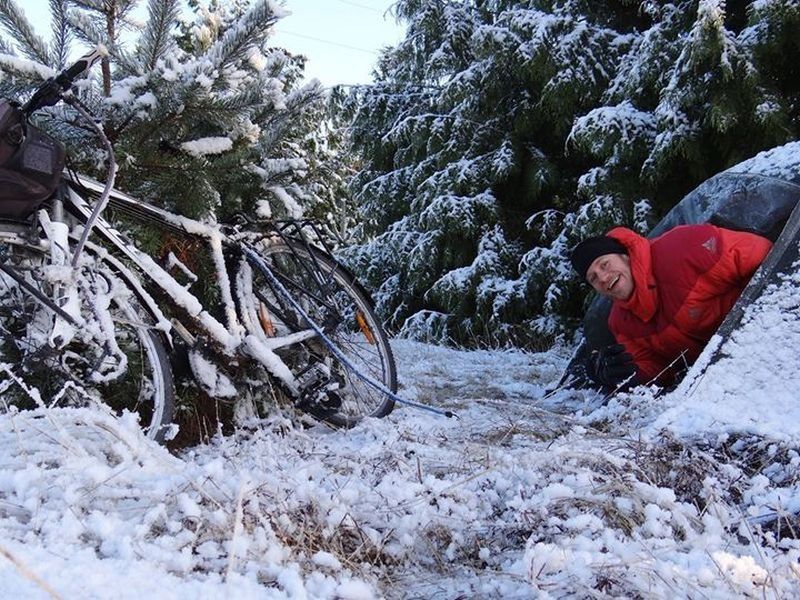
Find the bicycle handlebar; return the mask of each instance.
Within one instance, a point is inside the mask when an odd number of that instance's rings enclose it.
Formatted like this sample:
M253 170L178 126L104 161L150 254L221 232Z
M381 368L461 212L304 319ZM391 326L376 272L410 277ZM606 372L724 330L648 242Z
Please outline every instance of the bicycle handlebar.
M54 77L49 79L36 90L33 95L21 109L27 115L43 107L55 105L62 98L62 93L70 89L76 78L88 70L101 59L109 54L104 45L99 45L91 51L80 58L72 65Z
M55 78L55 82L61 85L62 89L66 91L72 84L77 77L88 70L104 57L108 56L108 50L101 44L96 47L91 51L77 60L74 64L63 71Z

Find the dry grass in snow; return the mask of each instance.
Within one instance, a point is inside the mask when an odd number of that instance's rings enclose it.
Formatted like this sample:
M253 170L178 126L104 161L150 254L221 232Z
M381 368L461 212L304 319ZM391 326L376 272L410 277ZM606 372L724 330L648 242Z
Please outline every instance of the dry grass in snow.
M406 342L397 344L405 395L457 411L457 420L406 409L348 431L301 427L280 414L174 456L143 438L130 418L117 419L99 410L52 410L5 414L0 421L0 536L0 597L163 598L382 598L685 597L707 598L790 597L800 593L796 512L800 509L797 453L791 444L743 434L691 439L648 429L668 402L645 391L619 396L603 407L591 393L562 390L546 396L545 387L558 379L565 353L463 352Z

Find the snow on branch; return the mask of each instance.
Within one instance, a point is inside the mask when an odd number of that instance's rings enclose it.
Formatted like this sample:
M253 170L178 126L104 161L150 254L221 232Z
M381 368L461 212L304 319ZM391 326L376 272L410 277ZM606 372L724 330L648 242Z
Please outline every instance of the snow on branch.
M45 41L35 33L29 21L13 0L0 0L0 23L9 33L17 43L21 52L30 59L45 64L52 64L53 61Z
M304 212L302 208L287 190L281 186L273 186L268 188L268 191L283 204L290 218L300 218L303 216Z
M633 144L652 141L655 137L657 121L652 113L636 109L631 102L626 100L615 106L605 106L594 109L576 120L567 138L567 146L572 145L582 149L597 158L608 158L614 155L620 155Z
M209 74L214 71L218 71L237 60L242 59L246 60L249 49L268 35L270 29L278 19L288 14L272 0L259 0L248 13L224 34L222 38L214 43L199 61L202 72Z
M0 65L32 77L44 80L54 76L57 71L39 62L32 60L20 58L9 54L0 54Z
M207 137L182 143L180 148L197 158L201 158L208 155L218 154L229 151L233 146L233 141L228 137Z

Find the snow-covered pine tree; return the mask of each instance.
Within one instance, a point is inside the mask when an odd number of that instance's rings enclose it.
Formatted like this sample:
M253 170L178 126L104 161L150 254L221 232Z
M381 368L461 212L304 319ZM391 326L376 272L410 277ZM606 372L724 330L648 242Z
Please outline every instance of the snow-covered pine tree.
M720 0L703 0L695 7L695 18L685 35L680 38L680 53L667 71L669 78L662 90L654 113L657 125L656 137L643 167L643 176L658 186L674 180L683 183L679 192L684 193L711 175L752 155L754 148L771 147L786 140L786 131L769 124L758 107L769 101L771 81L763 79L747 40L754 31L746 27L745 4ZM671 198L666 198L666 205L659 208L669 208Z
M392 324L410 335L462 342L535 338L562 331L581 310L585 294L567 264L568 248L587 235L599 233L618 223L644 230L697 183L745 157L798 136L797 103L797 3L787 0L726 3L720 0L616 2L509 0L480 1L408 0L396 4L397 15L410 23L406 40L383 56L377 84L354 95L356 141L367 166L354 180L354 188L371 227L372 240L352 251L353 263L370 277L382 309Z
M353 184L374 238L351 253L351 259L359 273L366 273L375 289L380 309L389 316L390 323L408 335L461 342L477 339L501 342L530 339L540 334L525 323L539 314L547 285L519 280L518 266L527 248L541 240L525 226L530 216L553 208L566 208L584 164L564 154L565 141L575 118L598 104L620 55L632 40L610 26L621 15L635 22L636 9L619 6L617 13L590 2L489 2L420 0L397 2L397 15L409 22L406 39L381 58L378 83L355 94L354 139L367 165Z
M191 216L225 220L242 210L253 216L298 215L315 199L303 185L308 173L307 138L317 126L324 95L319 85L301 85L302 60L268 44L272 27L283 11L273 0L189 2L190 15L182 17L179 0L149 0L146 24L131 23L131 11L136 1L51 0L55 39L49 47L38 37L13 0L1 0L0 22L10 39L3 41L3 49L25 58L0 57L5 93L23 98L47 72L42 66L63 67L72 34L88 45L104 43L110 52L109 68L81 83L80 96L100 118L117 151L120 168L117 183L122 189ZM71 139L71 156L82 170L103 172L102 151L67 109L50 112L58 120L50 126Z
M309 174L304 185L317 200L307 215L318 220L322 225L328 239L337 248L353 244L362 239L361 220L358 208L350 191L348 183L356 171L357 157L353 152L349 143L349 126L343 106L347 96L345 88L335 87L329 92L327 103L317 109L318 116L314 120L319 124L316 130L306 138L305 143L309 165Z

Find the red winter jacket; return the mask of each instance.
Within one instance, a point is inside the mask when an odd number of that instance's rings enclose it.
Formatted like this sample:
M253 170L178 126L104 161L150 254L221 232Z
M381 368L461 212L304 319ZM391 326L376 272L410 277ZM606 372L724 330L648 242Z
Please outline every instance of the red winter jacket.
M628 250L635 289L628 301L613 303L608 321L609 329L633 356L638 369L638 381L643 384L657 378L661 383L669 383L680 368L695 361L771 248L771 241L754 234L723 229L707 224L679 226L650 241L625 227L616 228L605 234L621 242Z

